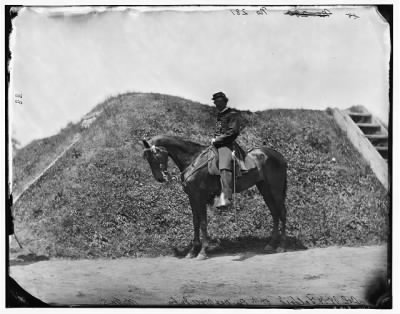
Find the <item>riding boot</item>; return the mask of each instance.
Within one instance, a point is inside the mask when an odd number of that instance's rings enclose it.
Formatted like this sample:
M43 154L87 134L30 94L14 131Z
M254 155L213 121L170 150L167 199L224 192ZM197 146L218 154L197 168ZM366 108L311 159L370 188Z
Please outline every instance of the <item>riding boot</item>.
M233 179L232 172L231 170L224 169L220 171L221 187L221 195L220 195L218 204L215 206L219 209L227 209L231 203L232 197L232 183Z

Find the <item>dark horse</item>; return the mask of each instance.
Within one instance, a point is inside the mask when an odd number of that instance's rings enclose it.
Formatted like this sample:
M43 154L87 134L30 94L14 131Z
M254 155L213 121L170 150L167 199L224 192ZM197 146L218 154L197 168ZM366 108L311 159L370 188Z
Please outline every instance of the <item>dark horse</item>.
M166 182L170 177L167 169L169 156L173 160L181 172L184 189L189 198L193 216L194 236L193 244L187 256L191 258L196 256L200 259L207 258L206 251L208 245L207 224L207 205L211 205L215 197L220 194L221 189L219 176L209 174L207 165L207 154L200 154L208 147L173 136L160 135L153 137L150 141L143 140L144 148L144 158L149 162L154 178L160 182ZM266 245L265 250L276 249L280 251L284 250L286 217L285 199L286 195L286 178L287 164L281 153L264 146L250 151L246 158L253 158L258 168L251 174L244 174L236 179L236 192L240 192L256 185L271 212L273 219L273 228L271 241ZM282 221L281 234L279 236L279 221ZM200 243L200 229L202 235Z

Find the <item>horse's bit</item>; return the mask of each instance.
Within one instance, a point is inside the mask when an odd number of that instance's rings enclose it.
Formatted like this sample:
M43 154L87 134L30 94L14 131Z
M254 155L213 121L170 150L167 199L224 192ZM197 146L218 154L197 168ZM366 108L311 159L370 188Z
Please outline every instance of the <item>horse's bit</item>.
M155 155L153 155L153 156L159 164L160 168L162 174L165 179L168 179L169 175L167 168L167 166ZM168 151L164 148L155 146L156 145L152 145L150 148L146 148L145 151L150 151L154 154L158 153L156 152L159 151L166 152L168 155Z

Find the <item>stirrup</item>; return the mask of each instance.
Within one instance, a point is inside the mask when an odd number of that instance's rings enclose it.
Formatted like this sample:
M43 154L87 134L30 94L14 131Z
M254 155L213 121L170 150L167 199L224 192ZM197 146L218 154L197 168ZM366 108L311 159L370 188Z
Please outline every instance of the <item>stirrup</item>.
M218 200L216 207L218 209L226 209L231 206L231 201L227 198L226 198L224 193L222 192Z

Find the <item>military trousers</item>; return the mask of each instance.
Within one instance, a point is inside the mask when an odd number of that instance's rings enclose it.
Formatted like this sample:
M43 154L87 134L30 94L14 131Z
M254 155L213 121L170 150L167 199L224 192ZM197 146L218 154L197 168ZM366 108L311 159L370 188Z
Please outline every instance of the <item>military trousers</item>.
M223 146L218 148L218 154L219 158L218 163L219 170L225 170L223 169L232 170L232 157L233 145L228 145L230 146Z

